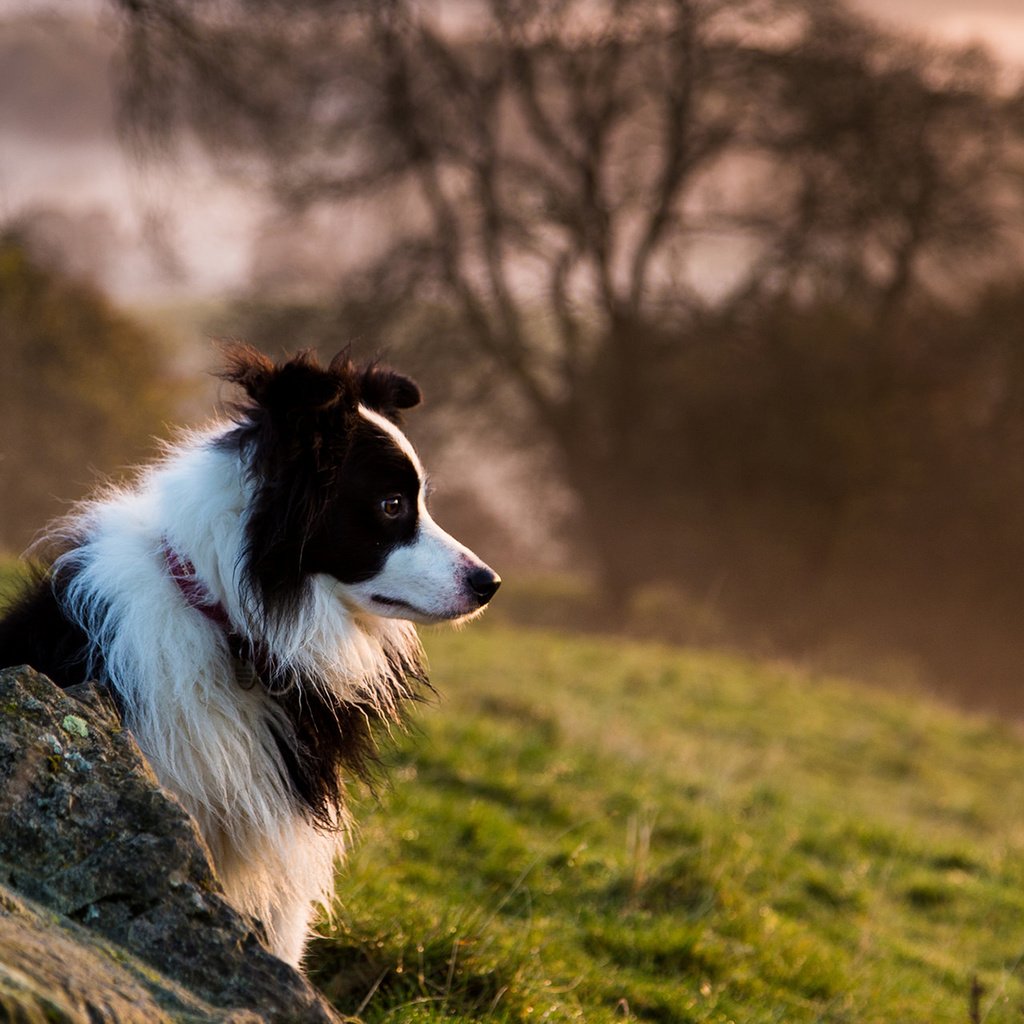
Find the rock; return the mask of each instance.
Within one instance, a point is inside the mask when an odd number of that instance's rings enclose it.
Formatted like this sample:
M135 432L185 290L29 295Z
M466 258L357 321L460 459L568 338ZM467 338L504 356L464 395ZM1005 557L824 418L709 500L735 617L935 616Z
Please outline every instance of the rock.
M65 692L29 668L0 671L0 1021L107 1021L119 1024L214 1021L235 1024L325 1024L341 1020L298 972L273 956L262 944L260 924L240 914L225 900L196 827L181 805L160 787L106 692L92 684Z
M122 1024L170 1024L175 1021L216 1021L225 1024L260 1024L265 1018L252 1011L216 1010L110 942L14 895L10 889L0 886L0 1021L90 1024L100 1021Z

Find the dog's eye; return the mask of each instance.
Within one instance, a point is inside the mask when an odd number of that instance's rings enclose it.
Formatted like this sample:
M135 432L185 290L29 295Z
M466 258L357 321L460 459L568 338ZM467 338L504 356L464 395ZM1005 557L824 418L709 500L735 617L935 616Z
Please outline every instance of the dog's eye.
M380 506L381 510L386 517L391 518L396 518L403 512L405 504L404 499L401 495L392 495L382 500Z

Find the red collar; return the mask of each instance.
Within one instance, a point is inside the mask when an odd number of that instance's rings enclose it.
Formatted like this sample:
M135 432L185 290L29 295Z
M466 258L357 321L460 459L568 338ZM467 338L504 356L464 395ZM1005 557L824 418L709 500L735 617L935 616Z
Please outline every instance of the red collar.
M188 558L175 551L165 536L162 540L162 551L168 572L188 605L198 611L226 633L231 633L232 627L226 608L214 598L204 583L199 579L194 565Z
M223 604L216 600L197 574L194 564L186 557L175 551L165 536L162 540L162 551L168 572L188 605L199 612L222 631L230 651L240 669L236 667L236 672L240 685L247 689L252 687L258 679L269 687L278 680L273 661L264 645L243 636L234 630L227 611ZM285 690L291 685L286 678L283 685Z

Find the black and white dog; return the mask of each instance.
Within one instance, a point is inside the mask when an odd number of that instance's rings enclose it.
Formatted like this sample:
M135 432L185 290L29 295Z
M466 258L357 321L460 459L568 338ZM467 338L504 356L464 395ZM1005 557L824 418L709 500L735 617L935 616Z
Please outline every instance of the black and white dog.
M396 722L425 679L423 658L414 624L470 618L491 599L501 580L480 559L437 526L425 508L425 471L399 424L400 413L421 401L413 381L375 365L356 367L343 352L326 369L305 353L278 365L249 348L231 349L224 377L245 389L232 420L180 440L131 487L110 490L80 507L51 534L58 554L48 572L11 607L0 624L0 665L31 664L65 687L94 678L109 685L129 726L160 780L196 818L230 900L265 923L273 952L295 965L301 960L315 901L329 901L346 823L344 777L364 775L373 759L373 724Z

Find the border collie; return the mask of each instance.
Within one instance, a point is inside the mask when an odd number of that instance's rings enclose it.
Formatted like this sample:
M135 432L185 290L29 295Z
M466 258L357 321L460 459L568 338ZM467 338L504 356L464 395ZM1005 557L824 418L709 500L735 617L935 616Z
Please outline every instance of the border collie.
M436 525L425 507L425 472L399 424L401 412L420 403L420 391L410 379L376 365L356 367L344 352L324 368L307 352L277 365L251 348L230 348L224 378L242 387L246 398L232 409L232 420L184 437L130 487L112 489L81 506L50 533L56 560L0 620L0 665L29 663L65 687L93 679L106 683L161 783L176 795L198 822L229 900L264 923L273 953L298 966L316 902L329 903L346 826L345 777L365 777L374 763L374 725L396 723L427 680L414 624L466 619L480 611L498 589L500 578L475 555Z

